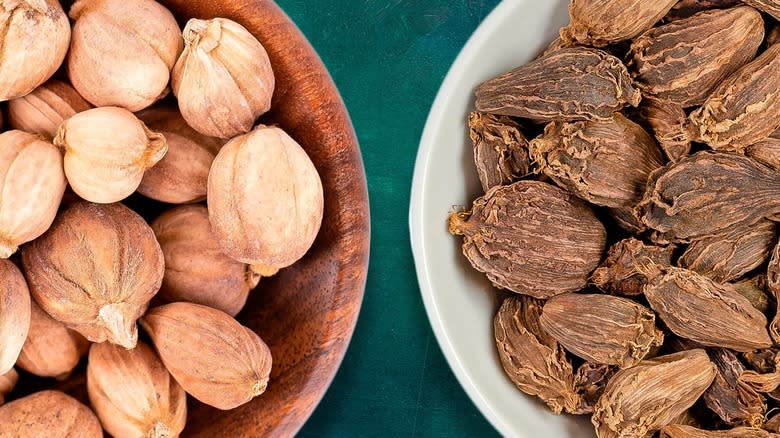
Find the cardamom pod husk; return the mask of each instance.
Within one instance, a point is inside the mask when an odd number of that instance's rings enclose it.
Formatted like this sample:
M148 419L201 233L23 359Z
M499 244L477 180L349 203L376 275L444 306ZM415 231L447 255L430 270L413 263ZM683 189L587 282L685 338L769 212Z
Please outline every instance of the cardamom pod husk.
M608 382L619 369L615 366L600 364L594 364L590 362L584 362L577 370L574 377L575 392L581 397L581 404L576 414L592 414L594 407L598 400L602 395Z
M780 1L776 0L741 0L745 3L761 11L770 15L776 19L780 21Z
M686 18L703 11L714 9L721 9L730 8L742 4L742 0L680 0L675 4L664 18L664 22L667 22Z
M758 162L777 171L780 171L780 138L768 137L749 146L745 151L745 155Z
M674 245L663 246L649 245L635 238L628 238L611 245L606 258L592 274L591 279L594 285L603 290L618 295L632 296L641 295L643 288L648 280L638 267L647 264L671 265L673 254L676 249Z
M569 6L570 24L560 30L560 38L567 43L575 43L600 47L631 39L646 31L667 14L677 0L571 0Z
M724 348L715 348L708 351L711 361L715 364L717 371L715 378L712 384L703 395L703 399L706 406L718 415L723 422L730 426L743 426L762 427L767 407L765 400L755 389L740 380L746 371L739 359L732 351Z
M649 127L662 150L670 161L675 162L690 154L691 144L684 126L687 119L687 115L681 106L675 102L663 101L645 96L638 110L639 116Z
M720 430L716 431L700 429L690 426L676 424L665 427L661 430L660 438L776 438L777 435L758 428L748 427L739 427L728 430Z
M528 141L521 131L521 126L510 118L505 116L499 116L477 112L473 112L469 115L468 122L473 149L475 163L480 181L485 192L494 186L509 184L528 174L530 170L530 161L528 149Z

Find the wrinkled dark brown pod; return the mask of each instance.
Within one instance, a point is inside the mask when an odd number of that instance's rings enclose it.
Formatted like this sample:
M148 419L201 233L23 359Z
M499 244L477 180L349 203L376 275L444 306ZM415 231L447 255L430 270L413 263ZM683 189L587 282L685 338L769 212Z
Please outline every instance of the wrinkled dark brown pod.
M673 254L676 248L674 245L663 246L648 245L634 238L627 238L616 243L610 247L607 257L593 273L591 279L595 286L605 291L620 295L632 296L641 295L643 288L648 281L647 277L640 271L640 267L647 264L671 265Z
M632 205L631 207L627 207L607 208L606 211L617 226L621 229L629 233L636 235L641 235L647 231L647 227L636 213L635 209Z
M475 269L486 274L489 280L499 287L541 298L547 298L561 293L577 291L586 286L589 275L598 265L606 243L606 231L589 207L572 195L552 185L537 181L520 181L507 186L495 187L475 201L470 211L451 213L449 220L449 230L452 234L464 236L463 251Z
M767 268L766 289L773 297L777 305L775 315L769 326L769 334L776 343L780 344L780 240L773 248Z
M684 126L688 116L679 104L652 98L644 98L639 109L639 114L655 136L655 138L669 160L675 162L688 155L691 149L691 143L685 130Z
M649 29L665 15L678 0L572 0L569 5L570 24L560 30L561 39L566 42L570 42L601 47L617 42L628 40L637 36Z
M644 129L621 114L615 114L612 118L603 121L553 122L546 126L544 134L530 142L529 149L533 160L538 163L543 172L560 186L593 204L610 207L622 207L635 205L642 197L649 174L663 166L663 158L654 140Z
M528 141L522 132L519 124L507 116L498 116L476 112L472 112L469 116L468 122L473 148L474 158L479 178L485 192L496 185L505 185L513 182L529 173L530 163L528 148Z
M482 112L526 118L539 122L548 122L556 120L600 120L607 119L627 105L637 106L641 100L640 91L633 87L631 79L626 68L619 59L601 50L581 47L574 47L557 50L480 85L476 90L476 109Z
M757 9L770 15L776 19L780 21L780 1L776 0L741 0L745 3Z
M747 156L775 170L780 171L780 138L770 137L760 141L748 147L745 152Z
M766 42L766 46L770 46L780 42L780 23L775 23L767 33Z
M728 430L720 430L716 431L700 429L690 426L675 424L663 428L660 434L660 438L776 438L776 435L765 430L749 427L739 427Z
M505 372L511 381L524 393L539 397L555 413L578 411L581 401L574 388L573 368L562 346L553 338L544 332L539 323L539 317L542 311L542 302L527 296L512 296L505 299L494 320L494 334L499 357Z
M689 17L699 12L712 9L719 9L728 8L742 4L741 0L679 0L671 9L664 19L664 21L671 21Z
M695 238L715 235L737 224L752 224L763 218L780 212L780 176L777 172L746 157L727 153L699 152L655 172L650 176L644 198L638 208L644 224L674 241L687 241Z
M679 336L699 343L704 346L723 347L743 352L772 346L772 342L767 331L767 318L730 285L717 283L708 278L689 270L673 267L647 266L647 275L650 281L643 290L644 294L650 305L671 332Z
M766 276L761 274L754 277L745 279L731 284L739 294L746 298L750 301L754 308L765 314L766 314L769 307L770 301L769 297L766 292Z
M727 424L731 426L739 426L743 425L759 427L764 423L764 416L767 407L764 398L748 385L740 381L740 377L745 372L745 368L734 353L727 349L719 348L708 350L710 360L716 365L717 373L712 384L703 395L704 402L708 408L714 412Z
M633 41L629 55L628 66L637 85L643 92L685 107L700 105L723 80L754 58L764 36L764 24L761 15L753 8L745 6L736 8L707 11L651 29Z
M775 241L775 223L768 220L762 220L749 226L741 224L734 225L723 232L710 237L706 237L692 241L678 261L680 267L690 269L713 279L718 282L726 282L736 280L764 263L767 259Z
M608 382L619 369L614 366L584 362L577 370L574 377L575 391L581 396L581 406L577 414L591 414L596 403L603 393Z
M690 114L688 128L690 139L707 144L714 149L740 152L750 145L764 139L780 127L780 94L777 90L780 85L780 45L774 44L753 61L739 69L720 84L701 107Z

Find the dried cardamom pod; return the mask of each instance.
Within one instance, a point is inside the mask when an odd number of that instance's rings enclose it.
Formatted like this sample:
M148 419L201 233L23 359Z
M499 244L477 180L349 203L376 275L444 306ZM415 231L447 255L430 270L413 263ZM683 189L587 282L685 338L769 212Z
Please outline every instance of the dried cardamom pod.
M767 324L766 317L754 307L730 285L717 283L710 279L693 271L667 266L654 265L643 267L649 280L644 289L644 294L650 305L670 331L681 337L692 340L706 346L730 348L737 351L746 351L770 347L772 343L766 328Z
M573 368L563 348L557 341L542 330L539 321L542 310L542 302L528 296L508 296L503 302L494 320L494 334L499 356L505 372L518 389L527 394L538 397L545 402L550 409L556 413L577 411L581 401L574 387Z
M676 248L672 245L663 246L648 245L634 238L627 238L612 245L608 252L607 257L593 273L591 279L595 286L603 290L614 294L630 296L641 295L644 287L648 280L638 267L648 264L671 265L673 254Z
M779 42L780 42L780 24L775 23L767 33L766 40L766 45L771 46Z
M557 50L480 85L476 90L476 109L481 112L526 118L539 122L548 122L558 120L605 120L627 105L637 106L641 100L641 92L633 86L628 71L619 59L601 50L581 47L574 47Z
M780 170L780 138L770 137L757 142L750 146L745 150L745 154L752 159L779 172Z
M667 166L653 173L649 179L644 198L638 208L642 220L649 227L656 230L669 240L682 241L714 235L740 223L752 224L763 218L780 212L780 198L776 195L780 189L780 175L775 171L746 157L733 154L702 151Z
M28 286L23 275L13 262L0 258L0 375L5 374L12 369L22 349L29 331L31 315L31 301Z
M761 11L770 15L776 19L780 21L780 1L776 0L741 0L745 3Z
M649 309L629 299L614 296L597 294L562 294L549 299L544 305L540 323L543 330L558 341L567 350L587 361L599 364L616 365L622 368L634 366L642 360L654 349L661 346L664 338L663 333L655 326L655 314Z
M41 437L64 438L103 438L103 431L97 418L89 408L70 396L58 391L47 390L35 393L8 403L0 407L0 436L18 438L37 438Z
M766 289L773 297L776 303L776 310L775 315L769 326L769 334L776 343L780 343L780 240L773 248L767 268Z
M780 372L774 372L762 374L751 370L746 370L740 377L740 381L754 390L761 393L770 393L776 390L780 387Z
M4 404L4 396L11 392L14 388L17 382L18 382L19 376L16 370L13 368L4 374L0 375L0 405Z
M650 173L663 166L661 153L652 137L639 126L619 113L607 120L571 122L554 122L547 125L543 135L531 141L529 147L531 156L545 174L563 188L594 204L609 207L622 207L635 205L642 197L647 179Z
M770 432L773 432L780 435L780 413L778 413L768 419L764 425L764 429Z
M660 438L769 438L776 437L776 435L762 429L750 427L738 427L733 429L716 431L700 429L689 426L676 424L664 427L661 431Z
M109 344L95 344L90 348L87 372L87 388L91 404L106 431L114 437L142 437L155 438L178 437L184 428L187 414L186 395L181 386L174 380L151 348L141 341L134 349L129 350Z
M52 318L33 301L31 308L31 320L29 333L19 356L16 366L34 375L45 377L54 377L61 380L69 376L71 372L78 364L81 358L89 349L89 342L75 331L69 329L62 323Z
M742 280L731 284L738 293L750 301L754 308L765 314L767 313L769 306L769 298L765 290L765 278L762 274L755 277Z
M505 116L497 116L473 111L469 116L468 122L473 149L475 163L480 181L485 192L494 186L509 184L529 173L530 163L528 148L528 142L521 130L521 126L510 118Z
M489 280L498 287L540 298L548 298L558 294L580 290L587 284L588 277L598 264L606 244L606 231L590 208L574 196L552 185L537 181L520 181L510 185L495 187L474 202L471 211L452 213L449 218L449 230L452 234L464 236L463 251L475 269L486 274Z
M651 29L633 41L628 57L627 65L637 86L644 92L682 107L701 105L723 80L754 58L764 38L764 23L760 14L752 7L744 6L730 9L722 9L700 12L688 18L679 20Z
M741 152L750 145L764 139L780 127L780 93L776 92L780 84L780 45L776 44L770 47L753 61L739 69L719 85L700 108L689 115L688 133L692 140L708 144L712 149Z
M14 129L18 129L30 133L43 135L49 140L53 139L60 124L75 114L89 109L93 107L69 84L58 80L49 80L25 96L9 101L8 108L8 117L9 125Z
M742 224L734 225L721 233L711 236L693 240L678 261L678 266L695 271L718 282L728 282L739 278L761 265L767 260L775 242L776 227L774 222L765 219L749 226Z
M601 396L608 382L619 369L614 366L585 362L578 368L574 378L575 391L581 397L581 404L577 414L591 414L597 401Z
M625 207L607 208L606 211L613 221L621 229L631 234L640 235L647 231L647 227L636 213L635 209L632 205L631 207Z
M729 350L722 348L708 350L711 361L715 364L717 372L712 384L703 395L703 399L707 407L714 412L729 426L743 426L760 427L764 421L764 416L767 407L764 398L750 386L744 383L740 379L745 371L744 367L735 354Z
M599 438L618 437L643 437L668 425L694 404L709 386L715 377L716 371L704 350L696 349L658 357L641 362L636 366L619 371L609 382L602 396L597 403L591 420L595 427Z
M762 349L743 353L741 355L745 363L754 371L761 373L768 373L775 372L777 369L778 350L775 348L770 348L766 349Z
M572 0L569 4L570 24L560 30L560 36L563 41L601 47L614 43L631 39L646 31L667 14L677 0Z
M691 144L684 127L687 120L687 115L681 106L675 102L662 101L654 98L645 97L639 109L639 115L648 125L666 156L670 161L675 162L688 155L691 149Z
M719 9L730 8L742 4L741 0L680 0L674 5L666 16L665 21L671 21L689 17L699 12L712 9Z

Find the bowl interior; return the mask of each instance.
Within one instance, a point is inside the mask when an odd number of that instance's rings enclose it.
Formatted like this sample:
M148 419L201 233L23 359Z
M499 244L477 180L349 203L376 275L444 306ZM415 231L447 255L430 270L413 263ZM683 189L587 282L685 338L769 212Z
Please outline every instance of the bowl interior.
M519 391L505 375L495 350L492 321L499 304L499 296L483 275L473 270L460 251L461 240L448 234L446 224L447 215L455 207L468 205L481 191L475 168L466 122L467 116L474 106L473 89L482 82L532 60L557 36L557 30L568 22L565 0L536 1L530 0L503 1L480 26L464 48L443 83L429 116L421 142L415 170L410 211L411 238L421 291L433 329L450 365L463 387L480 410L503 435L514 437L580 437L594 435L587 419L553 415L543 404Z

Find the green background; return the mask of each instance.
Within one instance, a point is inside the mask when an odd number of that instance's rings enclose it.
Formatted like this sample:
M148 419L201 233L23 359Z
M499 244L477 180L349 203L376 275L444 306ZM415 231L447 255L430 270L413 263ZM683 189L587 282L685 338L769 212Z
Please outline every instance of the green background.
M411 182L419 139L430 107L447 71L467 39L499 0L276 0L299 26L325 62L346 103L359 139L367 174L372 216L371 260L365 298L355 333L343 364L325 398L301 432L302 437L342 437L375 436L383 437L496 436L496 432L477 410L460 387L441 353L426 316L417 283L409 241L408 212Z

